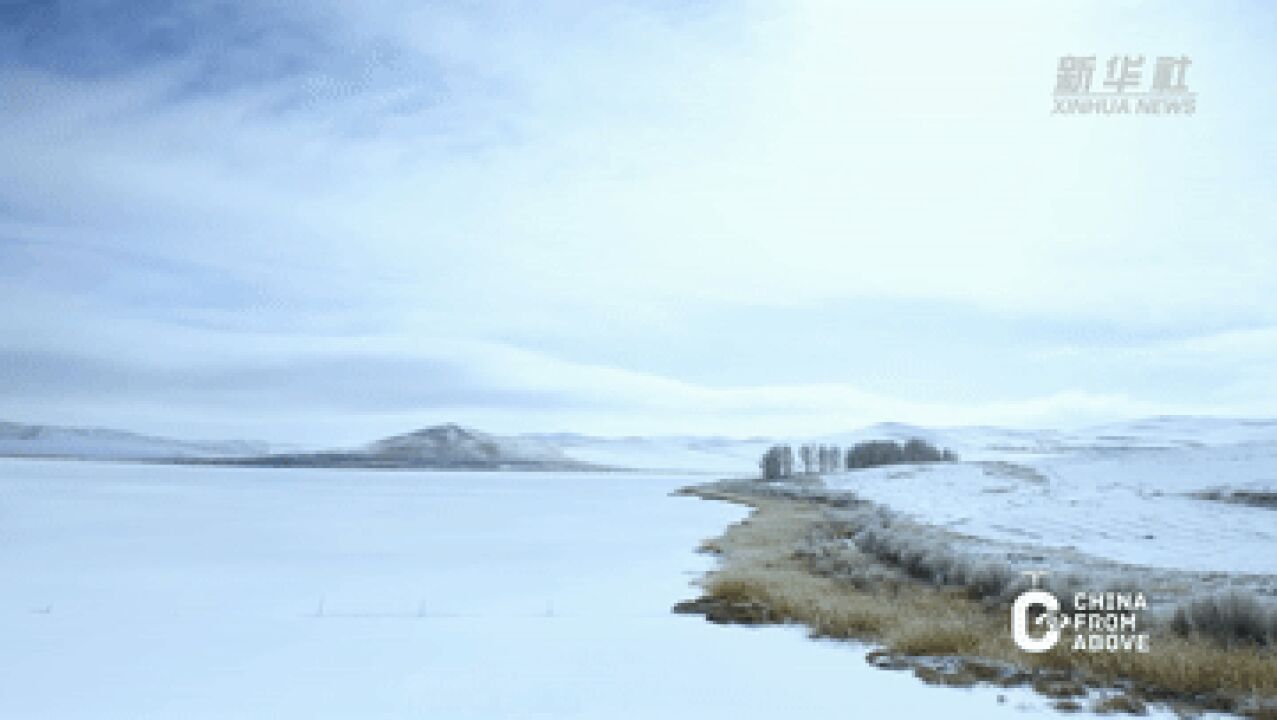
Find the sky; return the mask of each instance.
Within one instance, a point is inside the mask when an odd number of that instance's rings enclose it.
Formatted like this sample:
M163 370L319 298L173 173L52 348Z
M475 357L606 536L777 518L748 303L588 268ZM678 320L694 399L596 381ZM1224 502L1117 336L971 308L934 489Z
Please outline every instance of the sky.
M346 444L449 420L496 432L792 434L837 432L880 421L1066 427L1159 414L1270 416L1277 412L1277 98L1277 10L1270 3L1083 3L605 2L194 2L0 2L0 420L120 428L187 438L251 438L283 443ZM1098 84L1111 55L1188 56L1187 83L1198 99L1193 117L1053 115L1057 64L1063 55L1099 56Z

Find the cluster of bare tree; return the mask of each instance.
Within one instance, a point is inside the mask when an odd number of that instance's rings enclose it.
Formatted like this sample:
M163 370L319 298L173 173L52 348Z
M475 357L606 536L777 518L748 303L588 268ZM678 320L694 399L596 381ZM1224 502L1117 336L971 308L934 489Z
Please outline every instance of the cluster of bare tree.
M843 466L843 460L840 448L830 445L801 445L797 454L802 466L802 473L807 474L840 470ZM794 464L795 454L789 445L774 445L765 452L760 462L763 478L768 479L790 478L795 472Z
M949 449L941 449L919 438L913 438L902 444L894 441L869 441L859 443L843 452L838 446L804 444L799 447L798 457L802 465L802 473L809 474L839 471L843 469L855 469L900 463L957 461L957 455ZM763 479L778 479L791 477L795 474L794 461L795 454L789 444L771 446L764 454L759 463Z
M871 441L859 443L848 451L846 458L846 469L855 469L903 463L957 461L957 455L948 449L941 449L919 438L913 438L902 444L891 441Z

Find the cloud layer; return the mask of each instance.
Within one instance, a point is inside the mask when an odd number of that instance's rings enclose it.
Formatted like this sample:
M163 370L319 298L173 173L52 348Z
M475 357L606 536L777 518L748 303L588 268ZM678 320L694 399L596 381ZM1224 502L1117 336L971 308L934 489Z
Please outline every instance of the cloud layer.
M1273 102L1261 80L1277 58L1264 33L1273 11L1258 5L1110 11L1102 3L1057 11L1021 4L904 4L887 9L834 3L748 4L399 3L369 3L142 3L6 4L0 39L0 343L0 414L17 419L282 438L364 438L395 424L469 418L500 429L809 432L886 419L938 422L1068 423L1151 412L1272 413L1277 387L1264 368L1277 322ZM1051 117L1049 100L1057 57L1074 53L1189 54L1201 111L1195 118Z

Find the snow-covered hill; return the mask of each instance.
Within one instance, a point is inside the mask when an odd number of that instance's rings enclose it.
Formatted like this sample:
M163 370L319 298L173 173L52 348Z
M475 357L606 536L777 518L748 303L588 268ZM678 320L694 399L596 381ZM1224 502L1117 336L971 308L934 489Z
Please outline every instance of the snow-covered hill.
M1277 575L1277 515L1272 505L1277 495L1277 421L1179 417L1164 417L1106 425L1065 433L1040 432L1012 445L996 430L982 437L974 428L953 434L937 433L939 442L954 441L965 454L963 462L892 466L830 474L824 479L832 489L845 489L925 523L954 531L987 543L1022 544L1084 554L1119 563L1185 570Z
M151 460L212 457L216 458L245 456L264 453L268 450L264 444L239 441L223 442L192 442L101 428L80 428L0 422L0 456L25 457L56 457L81 459L134 460Z
M905 440L918 437L938 446L951 448L965 459L1004 459L1010 457L1041 456L1067 453L1207 447L1277 445L1277 419L1218 418L1187 416L1162 416L1135 420L1108 423L1072 430L1007 428L990 426L969 426L932 428L901 423L879 423L849 432L835 433L804 440L789 440L794 443L811 442L834 444L845 447L866 440Z
M370 455L388 460L400 460L406 463L437 465L514 462L537 463L566 463L582 458L571 458L553 445L527 437L510 437L493 435L449 423L385 438L370 444L363 451Z
M241 458L201 460L206 463L274 467L427 469L524 470L571 470L604 469L593 464L570 457L551 444L539 443L527 438L497 436L449 423L384 438L358 448L309 452L281 453Z

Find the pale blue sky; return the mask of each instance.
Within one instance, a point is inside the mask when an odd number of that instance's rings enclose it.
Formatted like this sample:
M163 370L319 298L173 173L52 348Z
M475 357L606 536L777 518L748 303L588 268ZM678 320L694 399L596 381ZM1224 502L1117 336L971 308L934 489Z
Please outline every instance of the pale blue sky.
M446 419L500 431L802 433L838 431L882 419L937 424L1068 425L1159 413L1271 415L1277 410L1277 265L1273 78L1277 71L1277 13L1266 3L621 3L218 2L0 3L0 419L102 425L183 436L248 436L280 441L351 442ZM1061 54L1189 55L1199 114L1185 117L1051 117L1056 60Z

